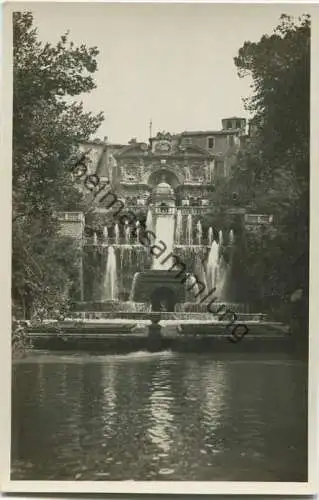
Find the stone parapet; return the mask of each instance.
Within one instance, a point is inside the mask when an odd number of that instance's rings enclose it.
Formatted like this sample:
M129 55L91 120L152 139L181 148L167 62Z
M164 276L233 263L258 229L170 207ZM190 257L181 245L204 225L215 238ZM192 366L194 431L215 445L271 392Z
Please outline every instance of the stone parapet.
M83 239L85 223L85 218L83 212L60 212L56 214L58 221L60 225L60 232L61 236L69 237L81 240Z

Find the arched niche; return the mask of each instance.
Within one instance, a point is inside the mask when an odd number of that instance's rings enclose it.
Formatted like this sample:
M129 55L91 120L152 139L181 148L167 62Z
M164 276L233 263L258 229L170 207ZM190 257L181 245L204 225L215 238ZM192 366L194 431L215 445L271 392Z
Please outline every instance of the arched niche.
M165 167L159 167L146 175L144 181L147 185L153 188L163 181L164 177L166 182L171 185L171 187L175 190L176 188L184 183L184 178L182 174L172 167L165 165Z
M175 310L175 306L177 302L177 298L173 290L167 286L163 286L155 289L151 295L151 299L152 311L163 312L172 312Z

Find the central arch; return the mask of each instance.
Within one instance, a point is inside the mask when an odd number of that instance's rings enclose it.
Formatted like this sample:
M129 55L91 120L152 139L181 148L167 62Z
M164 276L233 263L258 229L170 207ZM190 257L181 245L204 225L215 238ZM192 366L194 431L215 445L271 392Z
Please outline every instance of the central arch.
M152 311L161 312L172 312L175 310L175 306L177 302L177 298L174 292L171 288L163 286L165 287L156 288L151 295L151 301Z
M171 166L165 165L165 167L159 167L151 172L145 179L145 183L153 188L157 185L162 181L163 175L165 178L165 182L171 185L174 190L179 186L183 184L184 178L182 174Z

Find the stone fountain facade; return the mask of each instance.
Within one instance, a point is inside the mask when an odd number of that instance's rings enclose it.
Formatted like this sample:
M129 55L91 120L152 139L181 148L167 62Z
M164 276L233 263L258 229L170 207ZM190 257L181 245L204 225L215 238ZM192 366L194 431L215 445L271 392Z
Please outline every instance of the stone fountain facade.
M189 273L194 273L206 287L211 288L219 282L220 300L225 300L227 275L231 262L231 251L234 241L247 220L250 229L256 225L245 209L231 209L221 215L220 209L214 201L214 186L217 180L228 176L232 168L236 168L236 154L247 137L245 133L246 121L241 118L222 119L222 130L186 132L173 135L167 132L161 132L150 138L148 143L131 140L128 145L111 144L106 140L83 144L80 149L87 154L88 173L97 174L102 183L109 179L112 191L120 202L120 209L114 214L106 199L96 200L90 215L84 218L83 214L60 214L61 231L78 239L83 249L83 258L80 266L81 302L96 304L106 303L118 310L130 310L133 301L140 310L177 310L196 310L196 288L188 287L186 280L181 286L174 285L169 269L169 261L163 262L168 254L173 253L181 258ZM140 240L141 231L146 230L152 231L157 242L162 241L166 248L158 259L159 250L152 253ZM132 226L124 216L129 212L135 214L137 222ZM270 219L265 216L263 223L269 223ZM109 290L116 290L116 295L109 294ZM137 281L142 285L136 289Z

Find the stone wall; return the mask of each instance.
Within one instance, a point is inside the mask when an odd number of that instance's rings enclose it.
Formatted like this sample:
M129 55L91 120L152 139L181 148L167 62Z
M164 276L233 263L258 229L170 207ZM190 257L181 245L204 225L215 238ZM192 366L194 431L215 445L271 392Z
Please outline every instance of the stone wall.
M75 239L82 240L84 233L85 221L84 214L80 212L66 212L57 214L60 227L60 232L61 236L70 237Z
M184 138L183 136L183 141L185 141L189 144L195 145L200 147L204 149L208 149L208 138L214 138L214 147L208 151L214 154L225 154L229 150L230 146L229 139L227 138L231 135L234 136L234 133L227 134L227 133L218 133L210 132L212 133L199 134L194 133L192 136L189 132Z

